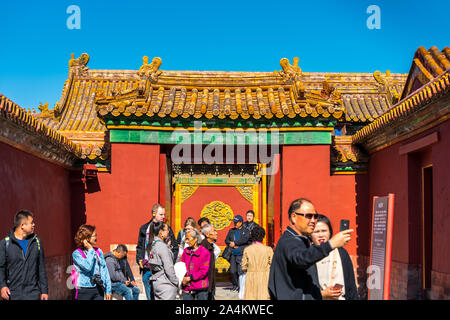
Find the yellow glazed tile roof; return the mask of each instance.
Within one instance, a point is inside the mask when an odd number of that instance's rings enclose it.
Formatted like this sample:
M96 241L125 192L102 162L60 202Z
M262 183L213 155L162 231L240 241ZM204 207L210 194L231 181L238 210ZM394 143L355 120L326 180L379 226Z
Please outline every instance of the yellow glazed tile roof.
M359 143L364 140L369 136L375 134L384 128L416 111L422 107L443 96L449 94L450 84L450 70L448 69L443 74L437 77L432 81L420 88L403 99L387 112L368 125L356 132L353 136L353 143Z
M31 114L0 93L0 117L7 121L11 122L31 133L35 135L40 136L49 143L61 149L68 151L78 157L81 157L82 153L81 146L73 142L69 139L55 130L50 128L41 121L32 116Z
M351 123L369 123L392 107L396 95L400 94L408 74L372 73L331 73L303 72L298 65L298 59L294 58L293 63L283 57L280 62L281 70L268 72L196 71L181 71L159 70L162 60L155 57L150 64L146 56L140 70L91 70L87 67L89 55L83 54L76 60L73 55L69 62L69 75L64 84L60 100L53 109L44 108L33 116L41 120L43 124L55 130L83 147L83 156L91 159L108 157L108 149L105 145L105 134L106 128L102 118L107 115L113 117L132 115L138 117L145 116L166 121L177 119L222 118L235 119L272 119L312 117L331 117Z

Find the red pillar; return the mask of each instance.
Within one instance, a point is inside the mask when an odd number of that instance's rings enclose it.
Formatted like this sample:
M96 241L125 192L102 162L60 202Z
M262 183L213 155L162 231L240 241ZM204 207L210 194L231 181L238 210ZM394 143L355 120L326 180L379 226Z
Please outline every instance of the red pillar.
M164 154L160 154L159 160L159 203L165 206L165 183L166 165L166 155Z
M282 233L281 220L281 213L282 215L281 208L281 170L282 172L281 163L281 159L280 154L275 154L274 162L278 162L278 169L274 176L274 204L273 202L274 210L274 240L276 244Z

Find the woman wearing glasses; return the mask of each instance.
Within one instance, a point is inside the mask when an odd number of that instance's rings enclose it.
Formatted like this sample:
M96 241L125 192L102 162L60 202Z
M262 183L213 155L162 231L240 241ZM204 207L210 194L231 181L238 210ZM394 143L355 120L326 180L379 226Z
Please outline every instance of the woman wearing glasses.
M323 299L330 300L359 300L359 296L356 288L355 279L352 262L348 253L343 247L332 250L329 255L318 262L316 264L321 291ZM315 245L320 245L330 239L333 234L333 231L330 220L325 216L319 214L314 231L311 236L312 240Z

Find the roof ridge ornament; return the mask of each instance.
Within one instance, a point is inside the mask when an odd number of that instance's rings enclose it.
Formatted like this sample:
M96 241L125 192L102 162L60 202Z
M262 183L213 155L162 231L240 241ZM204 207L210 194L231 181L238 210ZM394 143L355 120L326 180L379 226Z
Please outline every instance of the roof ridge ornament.
M58 103L55 105L53 109L49 109L49 103L47 102L43 104L41 101L38 107L37 107L40 112L36 114L35 112L35 108L33 106L33 112L35 117L41 119L50 118L55 121L58 122L60 121L60 112Z
M305 93L305 89L303 85L303 74L301 69L298 65L299 61L299 57L294 57L292 66L290 63L288 58L282 58L280 61L280 65L282 68L282 70L273 72L278 75L279 75L283 78L283 82L287 84L292 84L294 88L294 95L297 100L304 99Z
M335 88L336 87L332 85L326 75L325 78L322 82L322 88L320 92L317 90L311 90L311 93L317 95L315 96L319 96L325 100L331 102L335 102L341 104L342 104L341 97L341 92Z
M160 67L162 63L162 59L159 57L154 57L151 63L150 64L148 63L149 59L149 57L144 55L143 60L143 64L137 72L137 74L142 78L147 78L153 83L157 82L159 75L163 72L158 68Z
M391 106L395 104L399 101L400 97L400 93L398 92L396 88L393 84L390 71L388 69L384 74L377 70L373 74L374 79L377 81L377 84L379 92L383 92L387 94L388 100Z
M86 53L82 53L79 58L76 59L74 58L75 54L71 52L71 58L69 61L69 73L72 73L77 76L86 76L89 69L90 68L86 66L88 64L89 60L89 55Z
M140 78L140 79L137 85L137 89L139 94L145 94L149 89L151 83L157 83L158 79L162 72L159 68L162 63L162 59L158 57L154 57L151 63L148 63L149 59L149 56L143 56L143 64L137 72L137 74Z
M288 58L282 58L280 61L280 65L283 69L279 71L275 71L275 73L280 75L286 83L297 81L301 80L302 76L302 71L300 67L298 66L299 60L298 56L293 58L293 64L291 65Z

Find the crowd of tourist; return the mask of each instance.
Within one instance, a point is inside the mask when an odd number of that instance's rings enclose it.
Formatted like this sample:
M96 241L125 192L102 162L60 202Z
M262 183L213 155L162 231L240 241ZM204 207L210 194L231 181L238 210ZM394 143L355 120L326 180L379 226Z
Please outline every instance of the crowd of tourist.
M152 208L152 219L140 227L136 251L136 261L139 267L147 300L214 300L216 292L216 261L220 255L230 262L231 290L238 293L239 299L254 300L300 300L323 299L346 300L359 299L351 260L344 247L351 239L351 229L342 231L334 235L330 220L326 216L318 214L311 200L301 198L292 202L288 210L289 225L278 241L275 250L263 244L265 230L254 221L255 215L250 209L245 215L246 220L239 214L232 219L234 226L229 231L225 240L226 248L222 251L217 245L217 230L205 216L198 221L189 217L176 238L170 226L165 223L165 208L157 203ZM106 254L96 247L97 233L93 225L81 225L75 235L76 250L72 253L73 265L71 280L74 287L74 300L111 300L114 294L127 300L138 300L140 292L127 259L128 248L122 244ZM0 280L1 298L5 300L48 300L48 281L45 269L44 246L34 232L33 213L21 209L15 216L13 229L7 237L0 241Z

